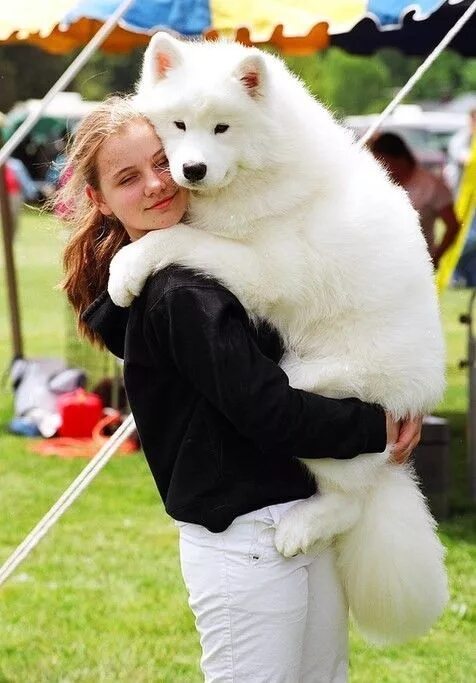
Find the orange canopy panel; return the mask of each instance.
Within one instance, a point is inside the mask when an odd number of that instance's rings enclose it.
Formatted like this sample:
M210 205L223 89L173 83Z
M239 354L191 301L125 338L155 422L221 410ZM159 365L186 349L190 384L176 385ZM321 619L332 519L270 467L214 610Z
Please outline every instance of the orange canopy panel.
M35 45L52 54L65 54L86 45L102 26L103 22L90 19L80 19L65 30L57 24L46 37L39 32L31 33L27 37L22 37L17 33L11 35L6 40L2 40L2 44L26 44ZM101 49L107 52L116 53L127 53L135 48L147 45L152 34L132 32L119 26L115 28L102 44Z

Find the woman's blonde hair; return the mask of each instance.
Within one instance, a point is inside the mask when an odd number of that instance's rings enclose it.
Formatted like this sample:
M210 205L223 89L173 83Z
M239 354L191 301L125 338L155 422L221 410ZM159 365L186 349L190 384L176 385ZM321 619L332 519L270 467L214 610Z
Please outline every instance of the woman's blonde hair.
M121 223L114 217L104 216L86 194L88 184L95 190L100 189L97 165L97 155L104 141L132 121L142 120L150 124L147 119L134 109L128 97L112 96L102 103L82 120L68 149L63 186L55 196L55 206L60 209L61 216L71 230L71 236L65 249L63 258L64 278L61 284L78 318L79 333L100 345L102 340L81 321L81 315L107 286L110 261L119 249L130 241L129 237Z

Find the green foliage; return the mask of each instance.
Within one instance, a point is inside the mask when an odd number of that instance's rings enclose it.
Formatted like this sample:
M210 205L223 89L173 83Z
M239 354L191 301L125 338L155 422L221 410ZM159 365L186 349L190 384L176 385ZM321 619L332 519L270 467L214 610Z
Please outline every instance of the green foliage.
M93 100L101 100L109 93L131 93L138 78L142 61L143 49L138 49L126 55L107 55L101 52L96 52L78 75L75 82L75 86L81 94L84 99Z
M447 51L444 55L442 59L437 59L420 81L416 85L412 94L413 101L420 99L439 99L443 100L450 99L460 92L469 89L463 79L463 72L462 68L465 60L457 54Z
M374 56L366 57L351 56L335 48L330 49L311 57L286 57L286 61L291 70L299 75L314 95L340 115L380 112L400 87L404 85L423 60L419 58L407 57L394 50L383 50ZM460 93L476 89L476 59L466 59L448 50L436 61L410 94L406 101L432 100L441 101L446 100Z
M476 59L472 59L464 62L462 66L462 81L466 89L476 91Z
M335 48L306 57L286 57L286 61L291 69L299 75L313 93L339 115L368 113L380 111L391 98L394 91L405 83L421 62L420 58L407 57L394 50L383 50L374 56L366 57L351 56ZM32 46L2 46L0 50L0 111L7 111L16 101L44 95L76 55L52 56ZM131 92L140 72L143 48L124 55L114 55L97 52L85 66L68 89L79 91L85 99L98 100L113 92ZM447 50L432 66L410 95L408 101L412 102L422 99L441 100L472 89L476 91L476 59L465 59Z
M17 91L15 83L15 78L16 72L15 65L2 59L1 54L1 47L0 50L0 112L7 111L16 100L17 98Z
M53 85L73 60L75 55L60 56L52 55L44 52L35 47L26 45L8 45L0 47L0 111L8 111L16 101L20 101L32 98L42 98Z
M371 59L359 57L353 57L337 49L331 49L312 57L286 57L287 66L300 77L314 95L338 114L344 115L350 112L360 114L371 112L385 102L385 90L388 86L389 74L387 67L381 62Z
M323 56L323 67L326 79L329 103L341 114L346 114L353 111L358 114L364 114L382 108L386 100L385 94L388 89L389 74L385 65L378 60L351 56L339 50L333 49Z
M33 98L42 98L75 58L76 52L63 56L51 55L34 46L20 45L0 46L0 111L8 111L16 102ZM143 49L138 49L128 54L113 55L96 52L67 89L79 91L85 100L100 100L112 92L131 92L140 70Z

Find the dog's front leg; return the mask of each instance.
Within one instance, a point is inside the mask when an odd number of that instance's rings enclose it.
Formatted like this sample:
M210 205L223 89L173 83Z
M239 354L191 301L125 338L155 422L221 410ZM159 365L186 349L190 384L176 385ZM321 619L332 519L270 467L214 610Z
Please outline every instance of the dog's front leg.
M278 551L285 557L291 557L301 552L306 553L319 542L319 546L325 547L330 544L335 536L348 530L355 524L359 517L361 510L361 502L357 497L350 494L337 492L330 492L312 496L304 501L299 502L288 511L278 523L275 536L275 544Z
M121 248L115 255L111 261L109 271L108 291L115 304L122 307L128 307L134 298L138 296L142 290L148 277L154 273L177 261L195 237L190 227L181 224L177 226L160 230L152 230L139 239Z
M264 309L275 297L273 285L277 280L269 275L265 260L261 258L258 252L248 244L195 229L182 224L171 228L151 231L138 240L122 248L111 261L108 288L111 297L118 306L128 306L141 291L147 278L152 274L174 263L201 271L219 280L233 291L247 309L258 314L263 311L255 311L258 301Z

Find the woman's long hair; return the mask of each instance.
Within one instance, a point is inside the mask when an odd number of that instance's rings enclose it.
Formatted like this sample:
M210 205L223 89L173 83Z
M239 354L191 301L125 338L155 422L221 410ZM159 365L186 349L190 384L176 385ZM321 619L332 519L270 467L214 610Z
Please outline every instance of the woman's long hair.
M55 206L60 209L61 217L72 233L64 251L63 262L64 278L60 285L65 291L78 319L78 332L101 346L101 339L81 321L81 315L107 286L110 262L120 248L131 241L123 226L116 218L104 216L86 194L86 188L89 184L95 190L99 190L99 180L97 168L97 155L102 144L111 135L118 132L123 126L134 120L147 120L132 107L130 100L124 97L114 96L107 99L83 119L76 132L67 154L68 159L63 178L63 186L55 196Z

